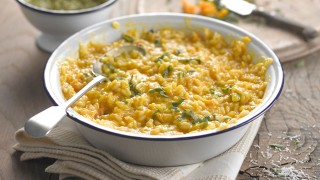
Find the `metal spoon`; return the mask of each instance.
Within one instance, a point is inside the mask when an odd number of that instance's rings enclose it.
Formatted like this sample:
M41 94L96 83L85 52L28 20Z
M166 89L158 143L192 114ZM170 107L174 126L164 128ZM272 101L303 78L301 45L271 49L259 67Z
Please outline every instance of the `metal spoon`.
M88 91L98 83L106 80L107 79L103 74L101 68L103 64L98 60L93 66L92 71L95 76L94 79L67 101L62 104L58 106L53 106L37 114L29 119L25 124L24 128L27 133L34 138L38 138L45 137L66 115L66 110ZM125 46L111 50L106 54L110 54L114 57L118 56L124 52L128 52L133 50L137 50L139 52L143 55L147 54L144 49L140 47L136 46L129 45Z

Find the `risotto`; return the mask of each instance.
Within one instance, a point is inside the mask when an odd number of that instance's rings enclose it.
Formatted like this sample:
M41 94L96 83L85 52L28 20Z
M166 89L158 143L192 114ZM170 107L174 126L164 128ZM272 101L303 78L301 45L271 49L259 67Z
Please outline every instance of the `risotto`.
M114 129L136 133L156 135L171 135L191 133L207 130L219 131L230 127L261 103L268 81L266 73L268 67L272 62L272 58L260 57L258 61L252 64L252 54L247 51L247 46L250 42L250 38L246 37L236 40L228 41L220 34L205 28L201 30L187 32L175 29L164 28L159 30L150 29L139 33L135 30L130 30L123 34L121 39L109 44L105 44L92 41L86 44L80 44L78 58L68 58L60 65L60 81L63 93L66 99L70 98L90 81L94 77L91 71L93 62L98 60L103 62L102 70L108 80L99 84L87 93L72 106L74 110L91 121ZM106 53L114 48L120 47L126 45L134 45L144 48L147 53L143 57L137 50L114 57Z

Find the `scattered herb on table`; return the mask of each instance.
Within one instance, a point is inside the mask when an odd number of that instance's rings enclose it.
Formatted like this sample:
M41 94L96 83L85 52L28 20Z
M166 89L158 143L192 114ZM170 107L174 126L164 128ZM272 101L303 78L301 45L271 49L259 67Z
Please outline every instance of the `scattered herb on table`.
M284 145L278 144L269 144L269 148L270 147L274 149L284 149L285 148Z

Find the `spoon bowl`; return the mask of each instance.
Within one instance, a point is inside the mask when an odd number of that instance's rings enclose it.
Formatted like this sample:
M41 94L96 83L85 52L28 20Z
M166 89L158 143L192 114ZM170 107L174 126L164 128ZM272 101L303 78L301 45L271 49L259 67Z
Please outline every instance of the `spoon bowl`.
M52 106L37 114L30 118L25 124L24 128L27 134L35 138L41 138L46 136L66 115L66 110L72 105L87 92L97 84L106 80L107 78L102 71L102 67L103 63L99 59L93 64L92 71L95 76L92 81L91 81L71 98L62 104L58 106ZM106 55L112 55L113 57L117 57L123 53L128 52L135 50L142 54L143 56L147 53L142 47L127 45L129 46L123 46L119 48L114 49L108 52Z

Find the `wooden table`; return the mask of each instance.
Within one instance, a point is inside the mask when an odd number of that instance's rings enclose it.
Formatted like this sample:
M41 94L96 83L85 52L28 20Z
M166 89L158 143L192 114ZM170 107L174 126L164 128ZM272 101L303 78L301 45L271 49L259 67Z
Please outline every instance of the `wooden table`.
M302 59L284 64L285 78L285 85L282 95L274 106L267 113L259 131L239 173L238 179L247 179L257 177L266 177L265 169L278 171L272 166L281 158L281 165L297 171L302 171L312 179L320 178L320 149L318 145L320 141L320 98L319 94L320 88L320 53L318 52ZM0 179L58 179L57 175L48 174L44 172L45 167L52 163L51 159L44 159L25 162L19 162L19 154L11 148L16 142L14 138L15 131L22 127L27 119L45 108L52 105L44 90L42 79L43 70L49 55L39 50L35 44L35 37L40 33L32 27L20 11L17 3L13 0L3 0L0 9L0 113ZM121 0L117 3L113 16L117 16L135 13L143 11L136 5L145 6L136 0ZM148 5L148 11L180 11L180 1L156 1ZM269 144L278 144L280 150L273 149ZM172 4L167 7L168 2ZM288 147L287 151L283 147Z

